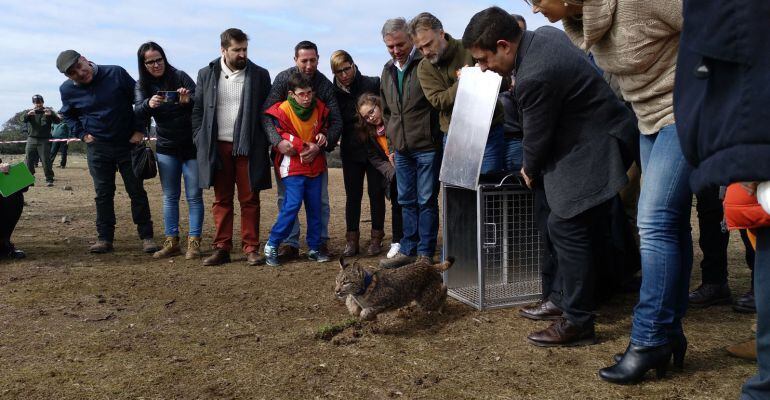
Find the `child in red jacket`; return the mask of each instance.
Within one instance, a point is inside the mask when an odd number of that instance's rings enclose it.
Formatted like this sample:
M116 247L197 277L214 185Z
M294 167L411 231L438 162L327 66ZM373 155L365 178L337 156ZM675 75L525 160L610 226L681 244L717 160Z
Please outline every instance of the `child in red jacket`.
M280 243L289 236L296 217L304 200L307 218L307 243L309 248L308 259L320 262L329 261L329 256L320 250L321 240L321 175L326 169L326 162L323 151L313 151L315 146L322 148L326 145L326 132L328 128L328 110L323 102L315 98L310 80L298 72L289 79L287 100L273 105L265 113L272 118L278 132L293 148L287 155L276 151L275 167L286 188L285 197L276 221L272 228L264 250L267 264L273 266L280 266L277 254L277 249Z

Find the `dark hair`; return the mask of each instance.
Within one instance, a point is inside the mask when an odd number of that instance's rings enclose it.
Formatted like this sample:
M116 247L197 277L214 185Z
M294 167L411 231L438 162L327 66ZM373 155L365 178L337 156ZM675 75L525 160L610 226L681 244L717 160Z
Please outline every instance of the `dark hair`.
M464 32L462 40L463 46L467 49L475 47L497 53L497 40L505 40L514 42L520 39L522 31L515 19L507 12L501 8L497 7L490 7L474 15L468 24Z
M221 48L226 49L229 47L232 41L239 42L248 42L248 36L241 30L237 28L230 28L221 33L220 38Z
M318 49L315 43L308 41L305 40L298 43L295 47L295 57L299 56L298 55L299 50L313 50L315 51L317 56L318 56Z
M368 123L361 115L359 111L362 106L366 104L370 104L374 106L379 107L382 113L382 103L380 98L378 95L367 92L358 97L356 105L356 123L355 128L360 142L365 143L368 137L376 135L376 127Z
M180 85L176 73L176 69L170 64L162 47L153 41L141 44L137 52L139 78L138 80L141 92L144 98L149 98L154 94L151 89L151 82L158 81L161 90L176 90ZM145 60L144 56L146 52L152 50L158 51L163 59L165 64L165 68L163 76L159 79L157 79L151 75L144 64Z
M525 30L526 28L527 30L527 24L526 20L522 15L516 14L511 14L511 15L517 22L521 22L523 25Z
M299 88L312 88L312 83L310 79L306 77L300 72L294 72L289 78L287 87L288 91L294 91Z

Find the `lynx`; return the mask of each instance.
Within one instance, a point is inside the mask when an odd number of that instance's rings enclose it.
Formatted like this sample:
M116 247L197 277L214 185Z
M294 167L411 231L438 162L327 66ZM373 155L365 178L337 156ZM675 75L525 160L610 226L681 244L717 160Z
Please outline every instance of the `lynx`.
M335 294L340 300L344 298L350 314L363 320L374 320L379 313L391 311L410 304L413 300L425 311L441 311L447 295L447 288L443 283L441 272L450 268L454 261L454 257L447 257L446 261L438 264L414 263L393 269L367 270L356 262L352 264L346 264L342 256L339 260L341 269L336 278Z

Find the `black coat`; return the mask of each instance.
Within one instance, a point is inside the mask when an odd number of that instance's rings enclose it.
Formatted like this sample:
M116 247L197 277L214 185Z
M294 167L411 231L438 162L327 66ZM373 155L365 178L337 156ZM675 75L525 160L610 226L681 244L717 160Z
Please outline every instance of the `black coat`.
M156 149L158 153L175 156L185 160L196 158L196 153L192 137L192 122L191 118L193 106L195 87L195 82L184 72L180 70L172 70L173 77L167 86L161 82L151 81L149 86L152 91L145 96L141 88L141 83L137 81L135 90L134 111L137 119L141 121L144 126L149 126L151 116L156 121ZM174 91L181 87L191 90L190 103L186 104L163 104L154 109L149 106L149 99L158 91Z
M358 138L356 131L356 127L357 113L356 106L359 96L365 93L371 93L379 96L380 81L380 77L371 77L362 75L357 69L356 75L349 88L351 92L347 92L338 87L336 76L334 79L334 92L339 106L342 119L341 150L341 156L344 163L347 160L361 163L366 162L367 158L365 148Z
M216 172L221 166L217 152L217 120L216 116L217 86L221 71L220 58L216 58L207 66L201 69L198 74L192 116L192 124L194 140L197 150L197 156L199 175L199 187L208 188L213 185ZM263 190L271 188L270 160L268 154L270 143L262 127L262 123L264 103L271 89L271 81L268 71L248 60L247 69L247 78L251 79L252 92L249 96L254 100L251 109L242 111L251 113L250 123L248 127L241 127L242 131L247 130L251 137L251 147L249 153L249 179L252 191Z
M633 142L638 133L631 112L618 99L590 62L587 56L571 43L564 32L552 27L542 27L534 31L525 31L519 44L515 76L514 97L519 106L523 131L524 167L527 175L536 180L541 178L552 212L563 218L570 218L615 196L627 182L626 171L633 159Z
M681 38L674 93L674 108L677 128L684 156L694 167L691 177L691 187L696 193L707 187L742 181L770 181L770 130L767 125L770 120L770 19L770 0L733 0L729 1L709 0L686 0L684 4L684 25ZM696 67L706 67L696 75Z

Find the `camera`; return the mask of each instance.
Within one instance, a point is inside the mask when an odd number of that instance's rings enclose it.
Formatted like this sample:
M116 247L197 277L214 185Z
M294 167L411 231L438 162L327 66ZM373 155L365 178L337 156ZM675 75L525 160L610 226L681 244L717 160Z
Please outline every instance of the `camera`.
M35 114L43 114L45 111L45 109L41 108L34 110Z
M158 95L163 97L164 98L163 102L166 104L178 104L179 102L179 93L175 91L158 91L157 93Z

